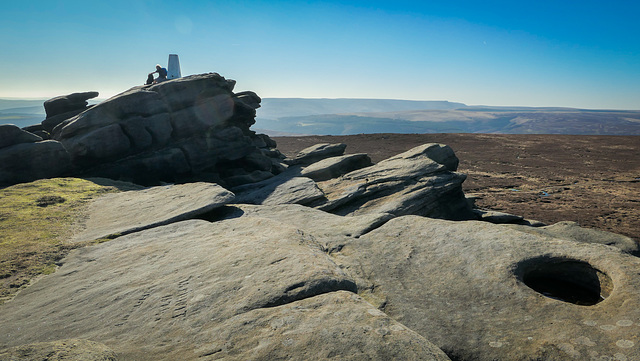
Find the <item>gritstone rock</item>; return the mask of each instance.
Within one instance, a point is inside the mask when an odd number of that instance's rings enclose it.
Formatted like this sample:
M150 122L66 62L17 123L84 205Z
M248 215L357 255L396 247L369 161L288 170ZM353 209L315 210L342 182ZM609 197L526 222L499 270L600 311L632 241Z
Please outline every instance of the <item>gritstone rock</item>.
M317 183L327 198L313 205L317 208L341 215L356 215L370 212L379 213L390 213L397 216L411 214L448 219L475 219L470 207L464 196L461 185L467 176L456 172L458 160L450 147L438 144L426 144L380 162L372 166L350 172L339 178Z
M21 129L15 125L11 124L0 125L0 149L17 144L26 143L32 143L42 141L42 138L31 133L27 131Z
M315 181L323 181L338 177L355 170L373 165L368 154L360 153L358 154L354 154L328 158L322 160L314 163L302 169L301 175L312 179Z
M92 92L73 93L68 95L61 96L50 99L44 102L44 106L47 118L74 111L87 109L86 108L88 104L87 100L93 98L97 97L100 93L92 91Z
M0 185L7 185L66 175L71 171L72 165L68 154L64 148L59 142L48 140L32 143L21 143L0 149Z
M640 244L632 239L628 237L621 235L596 229L582 228L575 222L563 221L552 225L538 228L534 228L525 226L513 226L513 228L524 232L542 235L555 238L567 239L578 242L589 243L596 243L616 247L625 252L638 256L640 256Z
M508 227L481 222L455 222L411 216L392 219L379 228L345 245L340 252L331 254L355 278L359 289L372 289L368 300L377 300L385 313L436 344L454 360L585 360L590 359L637 360L640 356L640 345L637 328L640 324L640 259L606 246L569 241L516 231Z
M123 235L195 217L210 211L232 201L234 197L232 193L216 184L199 182L179 185L158 186L142 190L137 190L105 195L93 201L90 206L85 220L82 225L83 231L75 236L75 241L81 241L105 238L111 238L115 235Z
M326 158L338 156L343 155L346 148L346 144L339 143L335 144L324 143L322 144L318 144L307 148L299 152L293 159L288 161L290 165L291 164L310 164L321 160Z
M13 361L117 361L116 354L111 350L105 346L99 343L87 340L75 339L35 343L13 347L4 350L0 350L0 360Z
M64 337L83 337L103 343L115 351L121 360L231 359L235 360L287 358L296 359L324 359L328 358L386 360L391 358L437 360L448 360L444 354L422 337L392 320L354 294L357 285L337 266L314 239L298 229L279 222L257 217L242 217L213 223L201 220L184 221L127 235L99 245L74 251L57 272L39 281L2 306L0 321L5 326L0 333L0 345L12 346Z
M283 168L277 165L283 161L277 153L269 153L276 146L274 142L264 135L257 136L249 127L255 123L255 110L259 105L261 99L253 92L232 93L234 83L215 73L183 77L150 86L135 87L111 98L57 125L52 131L52 137L62 143L68 151L78 175L107 177L141 183L145 185L156 185L162 182L213 181L229 187L264 179L280 172Z

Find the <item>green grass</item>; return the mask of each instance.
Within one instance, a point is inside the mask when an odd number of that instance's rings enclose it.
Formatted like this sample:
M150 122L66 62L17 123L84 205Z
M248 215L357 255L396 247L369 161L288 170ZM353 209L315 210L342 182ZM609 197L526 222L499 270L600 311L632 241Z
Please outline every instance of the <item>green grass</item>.
M106 193L119 191L118 187L103 181L101 185L93 181L75 178L56 178L15 185L0 190L0 303L13 296L20 288L25 286L36 276L55 272L56 262L66 256L70 250L87 245L87 243L72 243L68 241L73 232L74 223L79 220L90 200ZM92 244L104 240L96 240Z

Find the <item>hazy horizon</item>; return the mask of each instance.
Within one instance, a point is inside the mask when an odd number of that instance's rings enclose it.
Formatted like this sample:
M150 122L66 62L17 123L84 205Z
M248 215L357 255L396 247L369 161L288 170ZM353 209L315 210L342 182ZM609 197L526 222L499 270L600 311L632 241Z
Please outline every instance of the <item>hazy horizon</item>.
M639 109L640 95L640 24L636 18L640 4L632 1L532 2L494 1L433 1L422 3L410 1L325 1L243 0L232 2L215 1L125 1L97 2L37 1L4 3L0 16L0 41L4 55L0 63L5 71L0 86L0 98L48 98L75 92L98 91L103 100L143 82L158 62L165 66L170 52L179 54L183 75L213 72L237 81L236 91L252 90L264 98L289 98L443 100L473 105L546 107L566 107L586 109Z
M383 101L396 101L419 102L438 102L459 103L471 108L475 107L510 108L563 108L581 110L602 110L625 111L640 111L640 103L636 109L631 108L627 109L617 108L582 108L563 106L538 106L518 105L490 104L471 104L443 99L410 99L388 98L362 98L354 97L344 98L322 97L310 97L306 98L293 96L291 97L261 97L263 101L266 100L276 99L283 100L287 99L312 100L360 100ZM0 101L4 100L11 101L43 102L54 97L17 98L9 97L0 97ZM109 98L100 96L88 100L89 104L96 104ZM53 97L68 95L66 94L60 94ZM0 111L6 110L0 106ZM44 106L42 109L42 113L44 113ZM256 111L260 112L260 108ZM27 107L34 105L27 105Z

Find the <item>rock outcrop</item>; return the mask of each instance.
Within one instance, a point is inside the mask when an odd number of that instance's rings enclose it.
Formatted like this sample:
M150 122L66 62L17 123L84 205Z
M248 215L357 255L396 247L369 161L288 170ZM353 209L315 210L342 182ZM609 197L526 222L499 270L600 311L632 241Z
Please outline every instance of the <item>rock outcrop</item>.
M43 130L49 133L51 133L55 127L64 121L77 115L89 108L87 100L97 97L100 93L96 92L84 92L82 93L75 93L50 99L44 102L44 106L46 114L46 119L41 124Z
M76 250L61 262L60 270L30 286L0 308L0 348L70 338L98 341L118 354L119 360L198 359L337 359L504 360L560 360L591 359L636 360L640 354L637 333L640 317L640 260L610 246L577 242L486 222L456 222L416 216L395 216L389 213L370 213L345 217L296 204L270 205L231 204L231 198L215 202L209 213L191 213L196 219L149 227L91 247ZM154 200L168 199L171 188L157 187L145 192L127 193L128 204L111 195L94 202L106 208L121 204L121 222L114 222L114 232L131 217L129 209L149 208Z
M51 99L45 102L47 117L39 127L27 127L32 132L46 132L45 139L51 132L51 139L61 145L66 154L55 153L60 159L52 160L50 168L65 162L65 167L53 170L44 176L91 176L132 181L139 184L152 185L168 182L213 181L227 187L264 180L286 169L282 156L275 148L275 143L268 136L255 134L249 127L255 122L255 112L261 100L254 92L233 93L235 81L226 79L218 74L212 73L185 77L149 86L136 87L92 107L87 107L87 99L97 96L96 92L76 93ZM0 184L8 185L40 178L42 172L26 179L9 168L0 165L5 175ZM35 170L20 156L16 163L25 163L25 174ZM0 131L0 148L8 146L4 136L7 132ZM9 140L14 143L24 142L24 135L16 135Z
M339 144L333 145L323 144L302 151L294 160L287 160L292 166L284 172L273 178L257 183L231 188L237 194L236 203L243 203L271 205L296 203L305 205L340 215L358 215L372 213L389 213L396 216L412 214L454 220L477 219L463 193L461 186L466 177L462 174L456 172L458 160L450 147L437 144L426 144L373 165L366 155L340 155L345 149ZM313 154L314 163L303 162L298 159L309 159L307 154ZM324 150L331 149L327 154L317 154L318 149ZM311 178L323 181L313 182Z
M353 279L339 268L311 235L287 224L262 218L248 216L211 223L203 220L184 221L123 236L95 247L83 248L64 260L59 271L26 289L10 302L2 306L0 345L15 345L69 337L96 340L117 351L120 360L156 360L231 359L235 360L310 359L383 359L448 360L445 354L423 337L388 317L355 294L357 287Z
M65 148L58 142L49 140L43 141L41 137L25 131L14 125L0 125L0 185L12 184L32 181L37 179L54 177L66 174L72 167L71 160Z
M526 233L484 222L453 222L408 216L393 219L381 227L345 245L335 257L348 273L354 276L359 289L366 288L372 290L371 300L376 300L384 312L432 341L455 360L558 360L591 359L637 360L640 356L637 332L640 318L640 278L637 273L640 260L608 246L575 242Z

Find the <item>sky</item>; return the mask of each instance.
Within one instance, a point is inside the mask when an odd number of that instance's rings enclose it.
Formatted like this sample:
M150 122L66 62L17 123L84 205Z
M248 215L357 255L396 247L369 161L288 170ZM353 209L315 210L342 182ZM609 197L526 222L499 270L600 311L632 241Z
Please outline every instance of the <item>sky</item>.
M445 100L473 105L536 106L558 106L592 109L640 109L640 1L599 0L421 1L314 1L256 0L158 1L148 0L71 1L5 0L0 7L0 98L44 98L84 91L98 91L102 99L142 84L157 62L166 68L169 54L179 54L182 75L216 72L237 82L235 91L253 90L263 98L370 98L424 100Z

